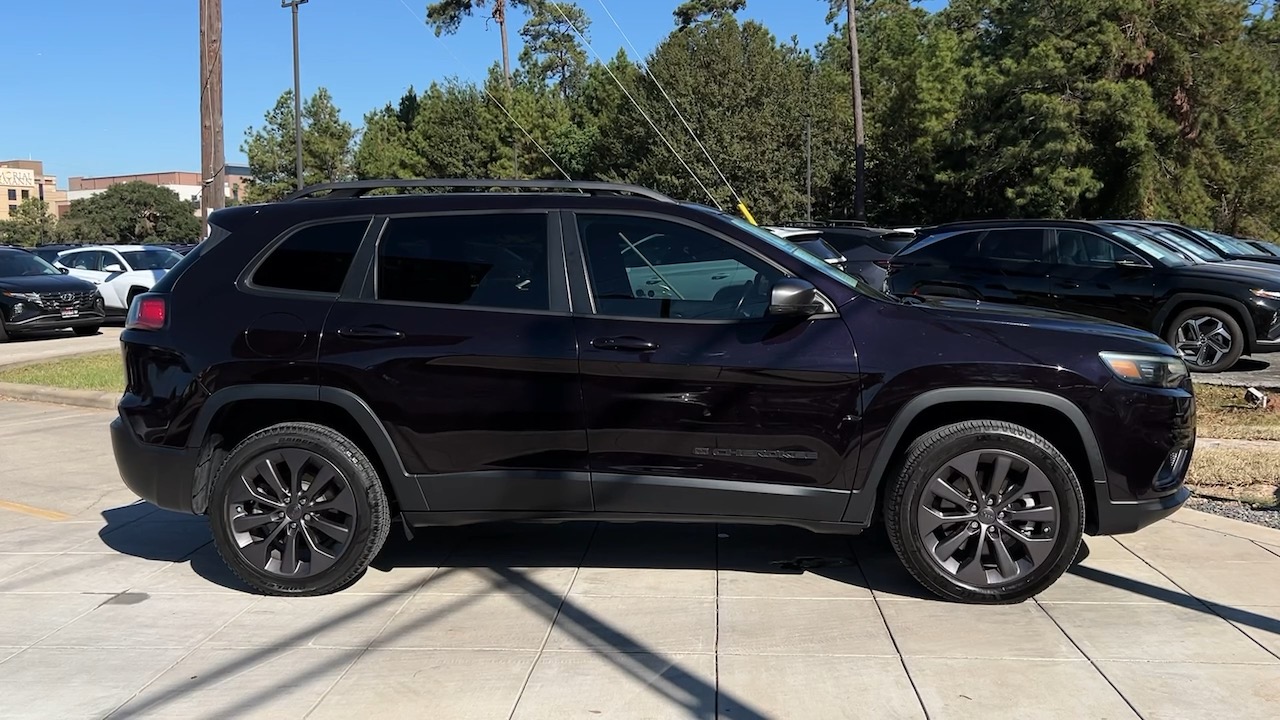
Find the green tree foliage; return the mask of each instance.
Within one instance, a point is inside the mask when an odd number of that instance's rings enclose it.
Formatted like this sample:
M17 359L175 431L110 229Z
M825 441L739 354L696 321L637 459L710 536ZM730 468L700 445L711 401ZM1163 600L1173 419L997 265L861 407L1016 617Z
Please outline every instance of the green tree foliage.
M852 0L857 11L867 142L867 212L872 223L914 225L973 217L1164 217L1243 235L1280 236L1280 23L1273 3L1242 0L953 0L933 14L912 0ZM845 0L803 3L819 18L829 11L830 37L809 50L738 17L745 0L689 0L675 6L676 27L643 61L620 52L606 62L591 61L575 30L587 32L589 14L574 3L545 0L443 0L430 6L429 19L440 33L452 32L475 10L506 23L513 7L527 12L519 68L510 73L497 63L481 83L440 81L367 114L353 164L359 177L490 176L562 177L639 182L696 202L736 205L732 185L760 221L783 222L804 217L811 203L814 217L847 218L853 214L853 133ZM281 127L278 178L292 186L292 153L288 101L268 115L268 127ZM715 167L686 128L687 123L715 162Z
M246 189L246 197L251 202L260 202L280 199L296 189L296 144L293 93L289 89L281 94L274 107L265 114L262 128L249 128L241 148L248 158L253 178ZM351 124L341 119L340 113L327 89L321 87L312 97L304 102L302 115L303 175L305 185L349 179L352 173L352 146L356 132Z
M48 203L41 199L32 197L22 201L11 214L9 219L0 223L0 244L10 244L24 246L30 246L52 242L56 236L57 218L52 214Z
M201 221L195 214L197 203L181 200L175 192L167 188L138 181L115 185L102 192L86 198L72 201L67 215L58 225L60 240L90 243L125 244L194 242L200 235Z

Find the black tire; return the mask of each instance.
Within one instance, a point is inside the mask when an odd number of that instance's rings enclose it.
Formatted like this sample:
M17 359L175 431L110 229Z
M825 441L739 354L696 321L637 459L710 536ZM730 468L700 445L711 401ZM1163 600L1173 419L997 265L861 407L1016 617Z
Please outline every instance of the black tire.
M1176 349L1193 372L1216 373L1228 370L1235 365L1245 351L1246 337L1237 319L1225 310L1211 307L1193 307L1179 314L1169 325L1165 334L1165 341ZM1183 327L1201 327L1200 337L1193 337L1185 331ZM1230 343L1226 350L1221 347L1223 339Z
M366 569L387 538L391 522L387 496L376 469L356 443L330 428L310 423L284 423L258 431L241 442L227 456L216 473L208 510L216 546L221 557L238 577L259 592L270 595L309 596L329 594L352 584ZM280 487L288 482L298 489L297 496L281 504L263 504L258 499L276 497L259 469L264 458L283 458L287 452L289 458L307 458L304 468L315 468L308 477L306 470L295 475L309 480L305 489L286 464L271 463L274 468L284 467L291 477L278 477ZM331 546L332 555L316 556L314 548L325 543L338 544L331 528L340 526L347 529L339 549ZM305 503L321 492L328 497L319 502L327 509L309 513ZM283 572L289 542L296 543L293 555L295 573ZM337 478L312 488L321 478L321 468L328 468ZM246 558L260 551L265 562L260 566ZM235 520L254 524L233 530ZM335 509L338 499L352 511ZM315 572L313 564L326 565ZM247 482L241 475L256 478ZM252 484L254 489L246 495L245 491Z
M1075 559L1083 536L1085 505L1081 485L1068 460L1045 439L1027 428L1001 421L979 420L954 424L929 432L912 443L886 488L884 515L887 535L901 561L920 584L945 599L976 604L1019 603L1043 591L1057 580ZM950 465L960 459L979 457L974 469L988 468L984 484L980 472L974 472L978 488L992 488L999 476L1000 459L1008 459L999 494L1003 501L984 505L982 492L959 493L967 497L980 496L969 508L950 503L945 492L934 494L946 475L958 472ZM958 569L950 569L936 555L967 531L956 551L976 560L976 566L961 562ZM924 533L921 521L932 523L926 512L951 519ZM960 575L971 576L971 571L983 575L982 583L965 582ZM1023 524L1022 517L1045 517L1044 522ZM945 511L930 510L930 498Z
M7 331L4 326L3 318L4 317L0 316L0 343L7 342L10 337Z
M73 328L73 332L78 336L84 337L98 334L100 330L100 326L96 325L91 326L82 326Z

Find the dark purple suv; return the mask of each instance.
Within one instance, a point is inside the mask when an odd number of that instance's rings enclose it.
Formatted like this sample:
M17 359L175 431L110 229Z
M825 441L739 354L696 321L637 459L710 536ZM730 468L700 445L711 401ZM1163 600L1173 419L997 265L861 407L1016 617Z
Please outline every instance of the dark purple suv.
M711 208L677 202L644 188L611 184L483 181L348 182L305 190L283 202L218 211L211 234L132 307L122 340L128 382L111 432L119 470L130 489L162 508L209 515L216 545L235 573L262 592L289 596L341 590L364 571L396 522L412 527L507 520L700 521L797 525L817 532L854 534L882 522L903 563L926 587L949 599L988 603L1022 601L1053 583L1074 560L1083 534L1129 533L1176 511L1189 496L1183 482L1194 444L1195 405L1186 366L1171 348L1151 333L1074 316L970 301L892 297L851 277L768 232ZM430 190L414 194L376 194L387 189Z

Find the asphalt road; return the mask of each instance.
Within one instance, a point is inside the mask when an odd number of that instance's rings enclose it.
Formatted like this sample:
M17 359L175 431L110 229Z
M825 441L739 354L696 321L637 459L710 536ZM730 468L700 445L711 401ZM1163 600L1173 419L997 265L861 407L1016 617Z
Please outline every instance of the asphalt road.
M68 356L117 349L122 328L109 326L102 328L98 335L80 338L70 331L62 331L20 336L0 345L0 366L28 363Z

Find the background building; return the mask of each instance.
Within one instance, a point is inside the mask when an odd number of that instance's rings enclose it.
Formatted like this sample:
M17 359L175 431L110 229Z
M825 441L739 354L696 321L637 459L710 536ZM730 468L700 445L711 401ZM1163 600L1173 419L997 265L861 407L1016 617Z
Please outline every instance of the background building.
M114 185L129 182L139 181L168 188L177 193L181 200L199 202L201 194L201 175L197 172L173 171L169 172L93 177L69 177L65 202L86 198L101 192ZM227 165L226 170L226 196L228 203L241 202L243 197L250 171L247 166L235 165Z
M42 199L48 203L50 214L57 215L60 208L66 205L66 192L57 190L56 177L44 175L42 161L24 160L0 160L0 220L7 220L23 201L32 198Z

